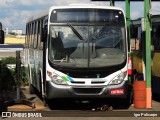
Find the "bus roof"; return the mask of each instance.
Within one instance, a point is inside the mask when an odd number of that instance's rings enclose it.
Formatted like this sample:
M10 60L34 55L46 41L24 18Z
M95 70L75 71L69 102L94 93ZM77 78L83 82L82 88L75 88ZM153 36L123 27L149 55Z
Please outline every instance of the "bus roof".
M42 12L36 15L31 17L28 19L27 23L35 20L40 19L44 17L48 16L49 13L51 13L53 9L61 9L64 8L62 9L66 8L64 9L75 8L89 8L104 9L108 9L121 10L123 13L124 15L123 9L122 9L118 7L109 6L105 6L90 4L92 5L88 4L83 5L85 4L69 4L71 5L63 6L53 6L46 10L45 10Z
M86 5L78 4L71 4L67 6L54 6L50 7L50 11L52 11L54 9L59 9L66 8L64 9L77 8L90 8L103 9L111 9L124 11L122 9L118 7L109 6L105 6L90 4L92 5L84 4Z
M153 14L155 15L151 15L151 19L152 23L160 23L160 14ZM134 20L132 20L133 25L140 25L141 23L141 19L142 17L139 18Z

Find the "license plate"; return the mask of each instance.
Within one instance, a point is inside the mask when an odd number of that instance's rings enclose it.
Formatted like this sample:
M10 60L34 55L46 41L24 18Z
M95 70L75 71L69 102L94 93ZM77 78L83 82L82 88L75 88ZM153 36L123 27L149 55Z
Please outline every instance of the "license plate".
M124 93L124 89L112 89L111 91L110 89L110 94L113 95L125 94Z

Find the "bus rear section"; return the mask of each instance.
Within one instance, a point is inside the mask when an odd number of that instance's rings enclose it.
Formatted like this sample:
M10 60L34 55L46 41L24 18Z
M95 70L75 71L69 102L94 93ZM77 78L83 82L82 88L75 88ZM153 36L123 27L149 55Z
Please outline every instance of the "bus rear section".
M96 98L127 98L128 90L128 56L126 34L126 27L125 18L122 10L118 8L108 7L88 6L73 7L68 8L64 7L57 8L52 7L50 10L50 18L48 21L48 36L46 53L46 96L48 99L57 98L76 98L80 99L85 98L85 99Z

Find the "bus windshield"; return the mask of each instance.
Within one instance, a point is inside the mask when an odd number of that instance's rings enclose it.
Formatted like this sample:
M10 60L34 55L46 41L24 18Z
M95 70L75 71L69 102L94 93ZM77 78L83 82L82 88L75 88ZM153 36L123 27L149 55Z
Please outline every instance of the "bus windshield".
M126 44L124 19L122 20L122 13L118 12L115 17L115 19L110 18L110 19L107 18L109 22L102 22L102 19L106 19L104 17L100 18L95 18L95 22L90 22L90 19L86 19L87 18L89 18L90 13L86 13L86 17L84 21L83 19L82 21L83 16L79 22L75 21L75 19L71 20L65 20L68 19L72 19L70 18L72 17L61 20L60 22L60 18L58 18L50 17L55 19L51 20L54 24L51 24L49 34L50 34L49 43L49 60L55 65L57 65L63 67L73 67L77 68L96 67L105 67L118 65L124 63L126 59ZM97 11L92 10L93 13L92 13L101 15L103 13L96 13ZM119 18L118 13L121 17L121 19L117 20L115 20ZM111 10L109 10L110 14L111 16ZM61 23L63 20L63 24L58 24ZM115 10L113 13L114 14ZM119 21L121 22L116 22Z

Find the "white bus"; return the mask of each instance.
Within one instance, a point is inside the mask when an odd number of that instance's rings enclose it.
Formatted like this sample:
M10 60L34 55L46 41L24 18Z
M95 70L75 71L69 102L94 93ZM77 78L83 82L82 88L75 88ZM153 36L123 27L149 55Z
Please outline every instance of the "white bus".
M40 92L45 98L49 99L64 98L87 99L106 98L104 99L117 98L121 98L125 99L129 93L128 70L128 56L127 33L126 22L123 10L119 8L115 7L111 7L91 5L69 5L67 6L53 6L47 11L31 18L29 20L26 25L26 58L30 83L30 91L32 94L34 88Z

